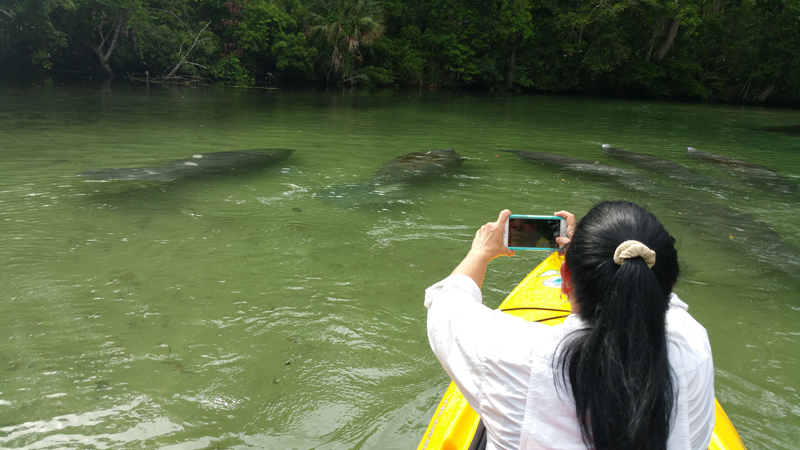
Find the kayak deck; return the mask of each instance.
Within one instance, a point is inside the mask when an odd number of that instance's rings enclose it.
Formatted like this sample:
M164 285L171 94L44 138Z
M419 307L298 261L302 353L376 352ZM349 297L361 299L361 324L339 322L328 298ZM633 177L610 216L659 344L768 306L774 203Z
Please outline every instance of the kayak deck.
M509 314L521 317L528 321L541 322L550 325L561 324L570 313L570 306L566 298L562 298L560 289L561 281L560 268L564 258L555 251L521 281L500 305L499 309ZM470 406L455 384L451 382L435 411L427 429L420 442L417 450L470 450L474 436L479 427L480 417ZM716 420L708 450L744 450L745 448L738 434L719 403L715 398Z

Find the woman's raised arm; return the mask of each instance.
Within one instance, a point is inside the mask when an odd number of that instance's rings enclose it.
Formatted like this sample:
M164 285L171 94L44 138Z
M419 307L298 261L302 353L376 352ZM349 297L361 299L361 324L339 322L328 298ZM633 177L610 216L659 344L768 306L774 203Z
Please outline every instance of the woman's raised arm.
M499 256L513 256L514 252L504 245L503 240L503 236L506 222L511 213L508 209L501 211L496 222L489 222L481 227L476 233L472 244L472 248L467 255L462 261L454 270L451 274L470 276L480 289L482 284L489 261Z

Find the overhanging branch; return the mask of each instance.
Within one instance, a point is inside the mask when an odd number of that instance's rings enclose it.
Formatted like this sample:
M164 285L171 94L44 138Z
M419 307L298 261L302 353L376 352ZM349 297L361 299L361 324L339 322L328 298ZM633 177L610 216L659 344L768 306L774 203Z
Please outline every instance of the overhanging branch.
M211 23L210 20L198 33L192 45L185 53L180 61L175 65L171 71L165 78L172 78L180 67L185 63L188 56L192 53L199 43L209 40L206 38L201 40L200 37L202 34Z

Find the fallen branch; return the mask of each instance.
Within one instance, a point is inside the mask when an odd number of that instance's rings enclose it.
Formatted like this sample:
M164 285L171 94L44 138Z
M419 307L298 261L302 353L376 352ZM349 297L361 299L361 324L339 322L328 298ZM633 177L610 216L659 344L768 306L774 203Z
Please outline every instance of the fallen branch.
M186 52L180 62L173 67L170 73L163 78L173 78L178 69L185 63L188 56L192 53L199 43L209 40L209 38L200 39L200 36L211 23L210 20L198 33L192 45Z
M208 85L214 85L213 81L206 77L177 75L170 78L145 78L145 77L134 73L127 76L131 80L142 82L159 84L176 85L199 85L203 86Z

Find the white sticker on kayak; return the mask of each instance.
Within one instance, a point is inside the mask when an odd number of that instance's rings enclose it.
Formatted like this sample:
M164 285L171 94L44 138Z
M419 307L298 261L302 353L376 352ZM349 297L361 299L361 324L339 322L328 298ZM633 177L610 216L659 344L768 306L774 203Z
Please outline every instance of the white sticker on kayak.
M561 276L555 276L557 277L552 277L544 280L543 285L548 287L555 288L560 288L562 280L561 281Z
M548 277L556 275L560 275L560 271L558 270L549 270L539 275L540 279L542 277Z

